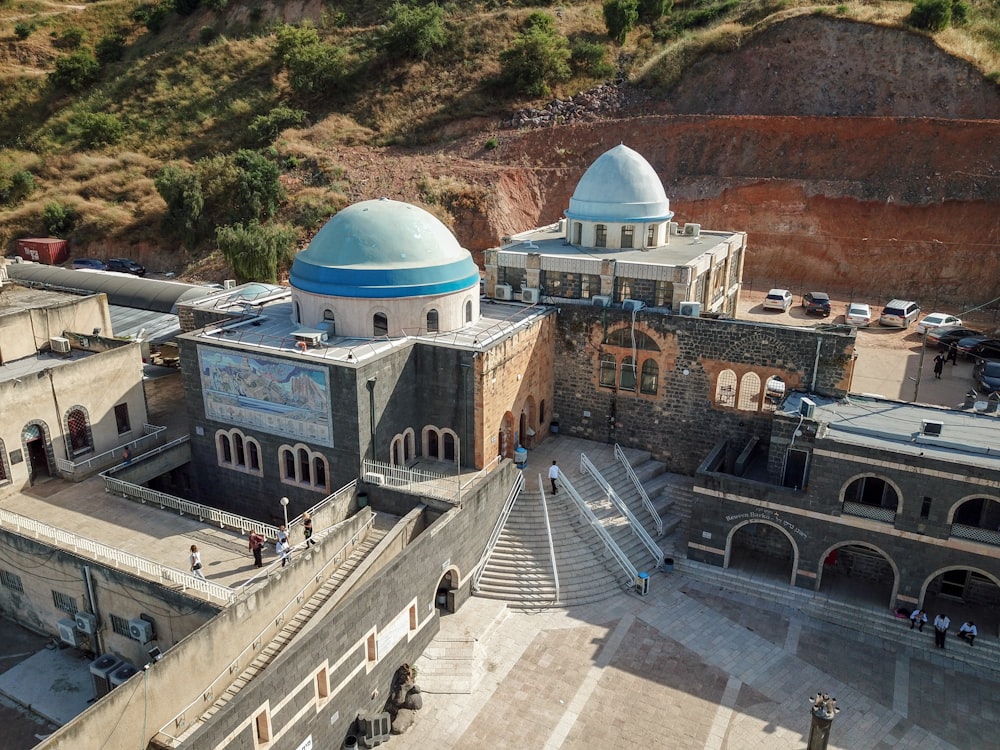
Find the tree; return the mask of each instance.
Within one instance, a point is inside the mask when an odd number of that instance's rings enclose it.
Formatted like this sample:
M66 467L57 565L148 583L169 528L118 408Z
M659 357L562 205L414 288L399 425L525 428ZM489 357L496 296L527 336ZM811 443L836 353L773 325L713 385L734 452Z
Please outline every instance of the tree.
M155 187L167 205L166 223L180 234L188 245L193 245L197 237L199 224L204 206L204 197L198 176L192 171L175 164L168 164L161 169L154 180Z
M117 116L111 114L86 112L75 117L70 126L70 130L84 148L93 148L103 145L115 144L124 136L125 126Z
M425 59L435 50L445 47L448 41L448 32L444 23L445 11L435 3L424 6L409 6L396 1L387 12L389 21L382 38L382 44L391 58L414 57Z
M280 168L257 151L243 149L237 152L233 158L233 162L238 171L236 187L237 205L241 210L237 211L237 220L242 221L265 219L273 217L284 194L279 180Z
M638 18L638 0L606 0L603 6L604 16L609 37L619 45L624 44L627 34L633 29Z
M54 71L49 74L49 79L55 87L74 92L80 91L96 79L100 68L100 64L89 50L81 49L61 57L56 60Z
M238 223L234 225L217 227L216 240L225 259L232 269L239 283L254 281L277 282L279 266L287 264L290 260L295 245L296 237L294 230L284 225L262 225L255 220L245 225Z
M95 49L97 59L100 63L105 64L116 62L122 59L125 50L126 38L125 34L121 31L116 31L100 38Z
M78 217L76 210L72 207L56 202L50 202L43 207L42 218L43 224L48 234L62 238L72 230Z
M638 0L638 13L641 20L646 23L652 23L658 20L671 10L673 5L672 0Z
M11 162L0 162L0 204L13 205L28 197L34 189L35 185L33 174L27 169L19 169Z
M952 16L952 0L917 0L906 21L911 25L916 28L932 32L942 31L950 24Z
M326 91L338 84L343 80L347 72L346 55L341 48L325 43L318 43L295 48L288 53L286 62L291 88L300 93L309 93Z
M549 83L570 79L571 73L569 62L571 56L568 41L555 30L551 17L541 13L534 13L528 18L532 23L526 23L521 33L515 39L511 48L502 52L500 58L504 79L519 92L535 97L547 96L550 92ZM548 18L548 23L538 18Z
M253 145L259 147L270 145L276 139L280 132L288 128L302 126L308 113L304 110L290 108L285 104L280 104L263 115L259 115L252 120L248 128L249 137Z

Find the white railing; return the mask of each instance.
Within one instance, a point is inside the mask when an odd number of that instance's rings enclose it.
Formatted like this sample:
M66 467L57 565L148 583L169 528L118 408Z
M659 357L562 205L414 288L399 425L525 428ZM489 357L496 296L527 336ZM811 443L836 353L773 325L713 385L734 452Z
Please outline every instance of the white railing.
M636 489L641 499L644 506L652 518L654 523L657 537L663 536L663 523L661 517L655 509L652 503L620 445L616 443L614 447L614 451L615 455L625 468L626 472Z
M638 577L638 572L626 555L615 542L603 525L592 512L588 505L573 486L564 473L561 473L561 482L567 493L573 500L584 519L596 533L609 553L628 576L628 586L633 586Z
M653 568L658 567L662 561L663 553L642 525L634 516L612 487L585 454L581 453L581 472L588 472L605 492L611 502L626 519L632 531L639 539L653 558Z
M189 723L185 715L200 703L204 703L206 695L220 696L240 677L244 671L258 656L264 643L269 643L293 620L292 615L302 611L304 602L316 594L307 592L317 581L327 578L349 557L348 550L353 548L374 525L376 514L372 513L369 519L327 562L299 591L290 595L288 604L270 618L266 627L248 642L241 652L234 657L226 659L226 668L203 689L200 695L166 723L159 731L159 736L166 739L166 744L175 747L179 745L183 736L189 734L205 714L203 710ZM171 734L179 729L184 730L182 735ZM276 560L269 568L281 567ZM261 571L257 577L265 576L265 571ZM247 589L251 582L247 582L242 589ZM296 548L304 546L305 542L298 544Z
M362 481L371 484L384 485L394 489L456 502L460 492L460 476L439 474L419 469L414 469L365 458L362 463L361 472Z
M843 514L866 518L887 523L895 523L896 511L893 509L870 505L849 501L844 501L842 509Z
M104 562L117 569L128 569L154 581L180 584L183 588L196 590L214 599L229 603L236 597L236 593L228 587L198 578L189 573L103 544L94 540L0 509L0 525L8 527L23 536L43 540L47 543L77 553L84 553L95 561Z
M143 428L145 434L141 437L99 454L94 455L78 461L62 458L56 458L56 464L60 473L66 475L74 475L80 473L86 473L116 464L123 450L128 447L133 454L137 454L147 450L160 441L167 427L145 424Z
M479 590L480 581L486 566L492 554L519 495L524 486L524 480L521 472L517 472L515 480L509 491L504 505L494 527L493 531L474 573L471 585L474 592Z
M553 538L547 506L543 480L539 472L538 481L544 518L552 567L555 590L555 603L561 601L560 589L560 585Z
M498 467L503 459L503 456L498 454L478 472L465 481L460 481L460 491L464 490L487 475Z

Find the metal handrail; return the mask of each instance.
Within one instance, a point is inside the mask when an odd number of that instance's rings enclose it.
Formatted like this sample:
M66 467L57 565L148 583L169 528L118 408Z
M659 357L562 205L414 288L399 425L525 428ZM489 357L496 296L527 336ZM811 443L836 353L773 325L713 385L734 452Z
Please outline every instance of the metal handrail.
M632 531L640 540L654 559L653 568L660 566L663 554L661 550L645 529L638 521L612 487L585 454L581 452L581 470L589 473L605 491L608 498L625 518L629 524Z
M96 455L90 456L83 460L78 461L62 458L56 458L57 467L60 472L68 474L75 474L79 469L88 470L96 464L104 464L108 462L114 462L118 454L124 447L128 447L137 452L147 442L157 442L162 434L167 428L163 426L144 424L144 435L141 437ZM146 440L153 437L152 441Z
M614 559L629 577L628 585L632 585L638 579L638 572L626 555L615 542L603 525L597 518L563 472L560 477L562 485L566 490L568 495L574 500L581 514L598 536Z
M498 541L515 503L524 485L524 480L521 472L517 472L515 480L510 489L504 505L496 522L492 533L473 575L471 586L473 591L478 591L482 575Z
M478 480L487 475L497 467L504 458L502 455L498 454L480 470L475 474L471 476L468 480L464 482L460 481L460 490L464 490Z
M302 609L306 590L312 586L317 579L328 578L333 572L327 573L331 566L338 567L347 559L346 550L358 543L362 535L374 526L376 515L374 511L365 525L358 529L352 536L303 587L292 595L284 608L268 621L268 625L249 641L239 654L227 661L227 665L196 698L160 728L159 734L170 739L172 746L177 746L181 738L170 733L167 728L172 726L177 727L179 719L200 702L204 702L204 696L209 693L219 695L241 676L243 670L235 668L248 653L254 657L247 661L247 666L256 658L264 643L272 641L290 619L288 615L290 610L297 612ZM184 721L181 725L187 733L192 728ZM229 677L227 684L218 686L219 681ZM242 586L244 595L250 582ZM278 565L277 560L269 568ZM296 546L305 546L304 542Z
M614 454L625 468L626 472L636 489L645 507L651 516L653 520L656 531L657 537L663 536L663 523L661 518L655 509L643 486L640 482L634 470L620 445L616 443L614 447Z
M70 549L74 552L85 552L96 561L107 560L117 568L127 568L154 580L181 584L186 589L194 589L229 604L236 598L236 593L228 587L193 576L189 573L107 545L56 527L0 509L0 525L12 526L15 532L23 535L32 534L36 539L43 538L57 546Z
M539 472L538 480L544 518L547 535L555 589L555 603L561 601L560 589L560 585L553 538L547 506L542 476Z

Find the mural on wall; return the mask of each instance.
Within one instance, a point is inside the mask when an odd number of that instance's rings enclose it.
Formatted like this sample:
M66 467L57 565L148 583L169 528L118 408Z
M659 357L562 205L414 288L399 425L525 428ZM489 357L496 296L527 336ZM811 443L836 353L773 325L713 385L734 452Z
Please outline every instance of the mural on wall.
M252 428L278 435L333 447L333 427L329 411L329 375L327 370L264 356L252 355L198 346L198 353L205 412L209 419Z

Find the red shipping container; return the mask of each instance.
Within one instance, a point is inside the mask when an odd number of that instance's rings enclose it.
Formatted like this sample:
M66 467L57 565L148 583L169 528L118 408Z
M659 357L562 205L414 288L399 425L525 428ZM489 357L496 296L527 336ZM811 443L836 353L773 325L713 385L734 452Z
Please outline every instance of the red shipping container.
M16 254L25 260L52 265L60 264L68 260L68 241L52 238L33 238L16 240Z

